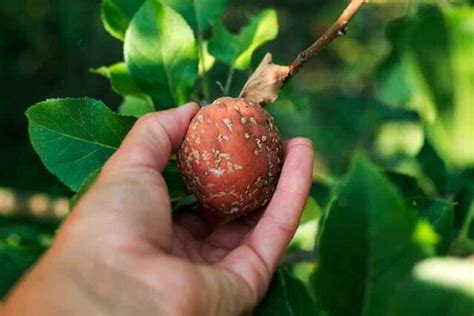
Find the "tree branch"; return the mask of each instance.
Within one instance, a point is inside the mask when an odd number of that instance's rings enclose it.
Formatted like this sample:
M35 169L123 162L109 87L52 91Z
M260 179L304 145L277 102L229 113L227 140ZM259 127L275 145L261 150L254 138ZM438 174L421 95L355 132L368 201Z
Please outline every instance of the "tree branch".
M335 23L314 43L304 51L298 54L298 57L288 66L277 65L272 63L272 55L267 53L257 68L248 80L241 92L239 96L248 100L263 105L274 102L278 97L280 91L287 82L313 57L335 39L346 34L348 30L348 24L364 3L368 2L368 0L352 0Z
M321 50L327 46L335 39L346 34L348 30L348 25L349 23L364 3L368 2L368 0L352 0L335 23L315 42L309 47L304 51L298 54L297 58L289 66L289 74L286 81L296 74L305 64Z

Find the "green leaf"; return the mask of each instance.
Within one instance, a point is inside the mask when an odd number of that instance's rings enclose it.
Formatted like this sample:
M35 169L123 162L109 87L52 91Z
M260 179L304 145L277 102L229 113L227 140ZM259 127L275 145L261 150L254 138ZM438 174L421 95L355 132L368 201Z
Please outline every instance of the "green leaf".
M407 81L405 69L402 66L400 57L396 51L393 51L379 67L376 73L374 84L377 96L379 99L389 104L396 105L405 105L409 100L411 96L411 92L409 84Z
M198 75L198 57L194 35L192 31L185 21L177 12L155 0L147 0L132 20L126 34L124 48L125 59L129 70L136 83L143 91L151 96L157 108L168 108L176 106L188 101Z
M190 194L180 175L177 162L172 160L168 162L168 163L163 173L163 177L164 177L168 187L168 191L172 202L179 200L186 197L190 195Z
M202 59L198 66L199 70L199 75L203 75L206 71L207 72L214 66L215 62L215 58L209 53L208 46L208 41L204 41L202 45L202 57L199 57Z
M105 29L114 37L122 41L124 40L126 30L132 18L135 13L140 7L143 4L144 0L102 0L101 13L101 18Z
M180 14L181 14L186 21L196 33L201 34L206 32L222 14L227 4L228 0L162 0L162 2L172 8Z
M153 112L154 108L152 100L147 96L133 95L129 95L124 98L124 100L120 106L118 111L121 115L132 116L138 118L142 116L147 113Z
M421 217L427 220L431 224L435 231L440 236L440 240L437 246L437 250L438 255L446 255L452 240L453 240L454 226L454 219L453 204L449 202L441 200L437 200L428 198L419 197L412 200L413 206L419 210Z
M385 315L394 316L402 315L405 316L417 316L421 315L440 316L449 316L472 315L474 310L474 264L472 260L463 260L455 258L433 258L424 261L417 264L413 270L410 280L404 283L396 292L391 302L391 312Z
M195 206L196 208L198 202L195 196L191 194L187 196L176 201L172 203L172 209L173 215L174 215L180 212L189 212L189 211L194 209L195 211Z
M439 156L429 141L426 139L424 144L417 156L419 162L425 175L431 180L437 189L440 194L447 194L447 188L448 174L447 167L445 163Z
M424 192L419 185L417 179L408 175L403 174L395 172L387 171L384 176L388 177L392 184L396 186L400 193L402 193L405 198L410 198L426 196Z
M244 70L249 67L253 53L256 49L265 43L276 38L278 31L277 13L273 10L269 9L261 12L259 15L252 18L249 24L241 29L240 34L236 35L231 34L222 23L217 23L215 27L213 38L209 41L209 52L219 60L220 60L239 70Z
M110 66L103 66L99 68L91 70L92 72L103 76L110 79L111 85L113 90L120 95L124 96L131 95L144 95L143 91L138 87L128 70L126 63L121 62Z
M461 234L460 238L470 238L474 241L474 181L473 181L466 184L464 188L457 193L454 198L455 205L454 212L454 224L457 231Z
M51 238L57 229L58 223L40 222L25 218L8 218L0 215L0 260L1 264L0 275L0 301L4 298L21 277L26 273L47 248L42 240Z
M289 274L285 269L278 269L273 278L269 289L263 301L259 305L254 312L253 315L258 316L299 316L318 315L315 305L305 285L298 279Z
M307 201L303 211L303 213L300 220L300 225L305 223L316 218L320 215L320 209L314 198L310 196Z
M313 181L311 188L310 195L317 203L324 210L329 203L331 198L332 189L330 185L326 183L319 181Z
M474 165L474 147L471 142L474 137L474 107L472 107L472 92L474 88L474 63L466 62L472 59L474 29L471 26L474 21L474 7L450 8L442 11L438 6L421 6L417 14L397 21L391 25L392 33L390 38L402 61L402 65L414 97L412 101L413 105L425 119L427 135L433 145L447 163L454 166L461 167Z
M393 109L380 102L370 98L359 98L351 96L328 94L317 94L312 97L312 105L299 109L295 102L294 98L288 97L279 98L268 110L275 119L284 139L299 136L309 137L315 145L315 149L321 161L327 162L327 168L336 174L346 171L354 152L362 147L368 148L374 141L380 126L388 121L403 121L416 119L411 112L401 109ZM337 147L333 144L337 138Z
M398 285L399 280L408 275L413 264L431 252L436 236L429 226L423 222L418 221L415 211L402 199L397 191L390 183L373 165L363 158L357 157L346 179L339 190L337 198L332 202L326 215L319 240L318 256L320 260L320 266L316 271L312 281L318 300L329 315L385 315L388 301L392 293Z
M77 191L87 175L101 167L119 146L136 119L124 117L114 113L101 102L88 98L80 98L78 99L53 99L42 102L30 108L26 113L29 123L29 133L32 144L47 169L73 190Z
M82 197L86 194L89 189L94 183L98 177L100 173L101 169L96 169L98 170L95 170L85 177L85 178L76 194L72 197L70 202L69 205L69 210L72 211Z

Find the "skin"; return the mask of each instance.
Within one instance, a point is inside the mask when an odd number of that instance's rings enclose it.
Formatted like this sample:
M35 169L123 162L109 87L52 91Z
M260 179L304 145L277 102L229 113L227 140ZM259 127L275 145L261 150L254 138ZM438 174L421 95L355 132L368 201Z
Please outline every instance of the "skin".
M189 213L173 218L166 184L161 174L172 152L179 147L191 119L198 110L198 105L191 103L176 109L149 114L139 119L121 146L105 165L98 179L62 225L51 247L10 295L6 301L2 315L223 315L244 315L250 313L264 296L276 267L296 229L310 189L313 157L311 142L302 138L293 139L285 143L285 163L276 191L264 214L255 214L212 229L196 216Z

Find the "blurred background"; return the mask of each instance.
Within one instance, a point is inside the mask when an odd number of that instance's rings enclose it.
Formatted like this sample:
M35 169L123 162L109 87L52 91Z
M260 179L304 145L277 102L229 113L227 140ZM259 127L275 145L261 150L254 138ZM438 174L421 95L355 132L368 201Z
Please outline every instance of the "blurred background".
M103 28L100 18L100 1L38 0L2 0L0 7L0 272L0 300L14 283L48 246L61 219L67 212L67 200L73 194L44 168L29 142L27 121L24 112L29 106L49 98L87 96L101 100L115 110L123 100L111 90L108 80L91 73L89 69L122 61L122 43L109 36ZM424 143L423 124L419 117L429 116L432 110L415 106L410 101L417 97L404 78L399 57L393 50L395 41L387 39L387 23L408 14L412 9L409 1L375 1L362 10L350 26L348 35L336 41L306 66L284 91L279 101L267 108L274 115L285 138L299 135L309 137L314 141L316 150L315 175L316 201L321 209L327 203L329 186L346 171L354 152L363 151L385 169L407 173L419 177L426 190L435 190L429 180L424 181L416 157ZM288 64L332 24L347 3L341 0L294 0L288 1L266 0L233 0L223 19L231 30L235 31L248 22L248 18L264 8L275 8L278 13L280 29L278 38L256 52L252 60L256 66L266 51L273 52L275 63ZM211 75L211 82L226 80L227 67L217 64ZM231 95L236 95L248 76L247 72L236 73ZM432 36L441 36L440 47L444 47L442 32L431 29ZM444 55L441 49L433 62L441 62ZM212 87L213 97L219 97L218 84Z

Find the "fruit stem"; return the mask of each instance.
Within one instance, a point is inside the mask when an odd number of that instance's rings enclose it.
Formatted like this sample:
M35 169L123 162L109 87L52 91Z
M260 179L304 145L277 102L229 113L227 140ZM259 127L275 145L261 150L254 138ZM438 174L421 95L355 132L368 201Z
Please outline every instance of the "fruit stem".
M329 45L333 40L346 34L348 30L348 25L351 20L355 15L364 3L368 2L368 0L352 0L345 10L343 12L335 23L315 42L309 47L298 55L291 65L289 65L289 74L285 81L286 81L296 74L305 64L321 50Z

